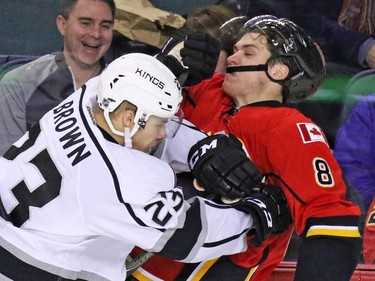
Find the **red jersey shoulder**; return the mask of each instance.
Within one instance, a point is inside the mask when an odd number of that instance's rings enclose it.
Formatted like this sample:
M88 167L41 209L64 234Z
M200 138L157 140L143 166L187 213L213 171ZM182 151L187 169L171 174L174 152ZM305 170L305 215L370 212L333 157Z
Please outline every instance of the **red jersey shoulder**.
M243 134L261 137L262 142L274 141L280 144L284 143L288 147L303 149L308 148L313 145L323 145L329 148L328 142L324 134L323 130L310 119L301 113L297 109L282 106L278 107L268 106L249 106L241 108L241 109L227 125L231 129L235 135L237 133L240 138L242 133Z
M304 144L308 144L314 142L322 142L328 145L328 142L321 128L319 127L315 124L311 122L300 122L296 124L300 133L302 141Z
M281 116L275 116L275 119L280 121L280 126L282 126L286 133L291 134L295 133L295 130L298 134L299 138L297 137L296 141L299 141L306 145L314 143L319 142L323 143L329 147L327 139L322 129L310 119L297 110L293 108L281 107L278 113ZM282 116L284 116L289 116L286 118Z

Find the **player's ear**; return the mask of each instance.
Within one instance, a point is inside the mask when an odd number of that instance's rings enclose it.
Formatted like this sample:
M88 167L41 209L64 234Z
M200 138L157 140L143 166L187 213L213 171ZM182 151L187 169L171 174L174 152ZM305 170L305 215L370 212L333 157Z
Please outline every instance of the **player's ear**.
M132 128L134 125L134 118L135 114L133 110L126 110L123 112L122 119L124 127Z
M270 76L275 80L283 80L287 77L289 73L289 67L283 64L276 64L272 66L269 72Z

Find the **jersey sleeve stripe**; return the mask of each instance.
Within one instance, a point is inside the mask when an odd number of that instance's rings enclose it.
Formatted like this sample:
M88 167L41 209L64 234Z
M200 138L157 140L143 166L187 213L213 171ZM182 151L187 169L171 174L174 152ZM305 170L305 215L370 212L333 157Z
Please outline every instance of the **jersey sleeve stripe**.
M195 244L199 241L199 237L202 232L203 226L201 218L201 208L199 200L195 200L190 207L186 213L186 219L184 223L184 227L176 230L174 233L160 252L161 255L164 255L176 260L182 260L188 257ZM186 232L189 232L189 235L186 235ZM189 237L189 239L185 238Z
M197 268L196 270L196 274L194 276L191 280L194 281L198 281L202 279L207 272L213 265L218 259L217 257L216 259L210 260L202 264L202 266Z
M137 279L135 280L142 281L163 281L163 280L146 271L141 268L140 268L131 275Z
M324 235L322 236L327 236L346 237L357 238L361 237L358 227L340 226L319 225L315 225L310 227L306 235L306 237L317 236Z

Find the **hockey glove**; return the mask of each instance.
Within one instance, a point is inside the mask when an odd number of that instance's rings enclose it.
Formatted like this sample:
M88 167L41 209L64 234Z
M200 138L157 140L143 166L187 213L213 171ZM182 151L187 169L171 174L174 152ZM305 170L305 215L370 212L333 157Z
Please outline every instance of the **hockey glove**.
M227 136L223 134L216 134L218 135L209 136L196 143L190 150L188 156L188 163L194 177L204 189L206 192L232 200L243 197L252 193L254 189L259 188L261 184L261 175L258 169L252 161L247 156L242 148L241 142L233 135Z
M175 34L170 38L164 46L160 54L156 57L167 66L175 75L178 79L181 85L188 86L197 84L203 80L211 77L215 70L220 51L220 44L218 40L204 33L197 32L193 32L189 29L185 27L177 30Z
M221 49L225 51L228 57L229 56L233 54L233 47L238 40L237 36L240 30L248 19L246 16L240 16L229 19L228 21L227 21L220 27L219 32L219 40L221 44Z
M273 233L281 233L288 229L292 221L289 208L284 194L278 186L269 184L265 185L263 184L259 192L255 192L248 197L242 199L231 205L235 208L244 212L251 214L253 219L253 230L255 233L254 237L251 241L252 244L257 247Z

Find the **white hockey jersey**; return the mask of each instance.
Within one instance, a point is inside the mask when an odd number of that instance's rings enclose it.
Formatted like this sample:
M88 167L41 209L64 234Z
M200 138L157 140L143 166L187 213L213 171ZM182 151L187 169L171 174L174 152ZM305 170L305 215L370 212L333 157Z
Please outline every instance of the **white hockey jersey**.
M182 189L175 185L175 173L168 164L148 154L121 146L107 139L95 123L91 108L96 104L97 78L93 79L49 112L36 124L0 158L0 197L6 214L0 220L0 245L19 259L36 267L68 279L124 281L126 275L125 260L132 248L136 246L185 262L197 262L246 250L246 233L253 223L250 216L224 205L218 205L199 197L185 201Z

